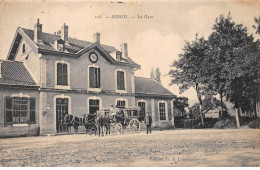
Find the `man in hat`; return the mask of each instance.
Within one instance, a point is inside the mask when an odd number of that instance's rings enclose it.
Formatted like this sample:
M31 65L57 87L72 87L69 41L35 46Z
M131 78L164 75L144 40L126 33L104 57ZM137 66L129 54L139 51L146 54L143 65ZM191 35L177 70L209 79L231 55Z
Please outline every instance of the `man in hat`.
M152 121L152 117L147 113L145 117L144 122L147 128L147 135L149 131L151 134L151 127Z

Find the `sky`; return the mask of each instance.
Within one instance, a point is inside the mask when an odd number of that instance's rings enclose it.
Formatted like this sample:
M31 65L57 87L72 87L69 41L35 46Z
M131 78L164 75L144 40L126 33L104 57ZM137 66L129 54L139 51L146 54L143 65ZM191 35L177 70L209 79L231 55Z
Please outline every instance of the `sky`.
M188 97L190 106L197 101L196 93L192 88L179 95L179 90L177 85L169 86L171 78L167 75L171 68L173 61L178 60L178 54L182 53L182 49L185 41L192 41L197 33L201 36L207 37L212 31L212 27L216 18L222 14L227 16L230 11L233 20L238 24L243 24L248 27L250 33L254 32L252 26L254 23L253 17L260 16L260 0L250 1L251 0L209 1L204 0L168 1L114 1L87 1L83 0L73 1L65 1L58 0L49 2L45 0L26 0L22 1L14 0L0 0L0 59L6 59L7 54L14 36L16 30L19 26L24 28L33 29L38 17L43 25L43 32L53 33L59 30L64 23L69 26L69 37L77 38L82 40L93 41L93 34L97 32L101 33L101 44L111 45L120 50L120 44L127 43L129 57L142 66L141 70L135 72L135 76L149 77L151 68L159 68L162 74L161 79L163 85L172 92L178 96L183 96ZM117 15L123 16L123 18L112 18Z

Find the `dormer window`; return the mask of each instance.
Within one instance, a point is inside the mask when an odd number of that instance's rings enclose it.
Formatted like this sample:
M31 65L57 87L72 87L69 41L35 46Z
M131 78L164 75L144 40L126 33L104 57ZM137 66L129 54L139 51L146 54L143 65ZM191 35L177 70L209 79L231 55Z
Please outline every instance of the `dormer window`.
M25 53L26 49L25 44L23 44L22 49L22 53Z
M64 51L65 49L65 42L61 39L57 40L56 40L54 44L54 47L59 51Z
M121 61L122 55L123 54L119 51L117 51L116 54L116 59L117 61Z
M60 51L64 51L64 44L62 43L58 43L57 45L57 49Z

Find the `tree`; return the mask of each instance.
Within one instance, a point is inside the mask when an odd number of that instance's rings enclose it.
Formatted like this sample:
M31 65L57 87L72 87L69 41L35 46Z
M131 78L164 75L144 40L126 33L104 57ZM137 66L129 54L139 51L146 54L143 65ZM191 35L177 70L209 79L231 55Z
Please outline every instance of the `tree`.
M159 68L156 68L155 73L155 80L161 83L161 78L160 80L161 74Z
M205 77L204 77L206 69L203 67L207 65L202 63L204 63L205 56L207 55L208 48L208 44L206 40L205 41L203 37L199 38L197 33L195 40L190 43L191 42L185 42L185 43L182 54L179 54L179 60L173 62L172 66L171 64L172 69L170 70L169 75L172 79L171 80L171 85L175 84L179 85L180 93L184 93L183 92L191 87L193 87L196 91L200 106L200 112L201 122L204 127L203 113L202 110L202 99L204 87Z
M256 84L254 82L257 75L257 66L256 68L257 61L254 55L258 48L259 44L255 42L253 36L248 34L248 29L241 24L237 24L234 22L229 14L226 18L222 15L218 18L213 26L213 31L210 35L208 40L209 46L209 52L207 58L208 69L207 70L207 88L219 94L220 96L222 112L223 114L223 97L225 96L227 100L231 101L234 105L235 108L241 108L244 110L249 110L250 102L253 96Z
M173 107L178 110L182 113L182 117L185 113L185 108L188 107L189 107L188 100L188 98L184 97L177 97L173 102Z
M260 34L260 15L257 19L257 17L254 17L254 22L255 20L256 25L253 25L253 28L256 29L256 34Z

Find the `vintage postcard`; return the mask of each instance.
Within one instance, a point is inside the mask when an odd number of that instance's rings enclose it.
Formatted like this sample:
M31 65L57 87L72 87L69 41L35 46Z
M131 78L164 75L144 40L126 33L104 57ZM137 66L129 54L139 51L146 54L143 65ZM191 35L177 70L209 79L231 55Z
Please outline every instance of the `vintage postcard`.
M121 1L55 0L51 1L41 0L0 0L0 167L224 167L260 167L260 10L260 0L186 0Z

